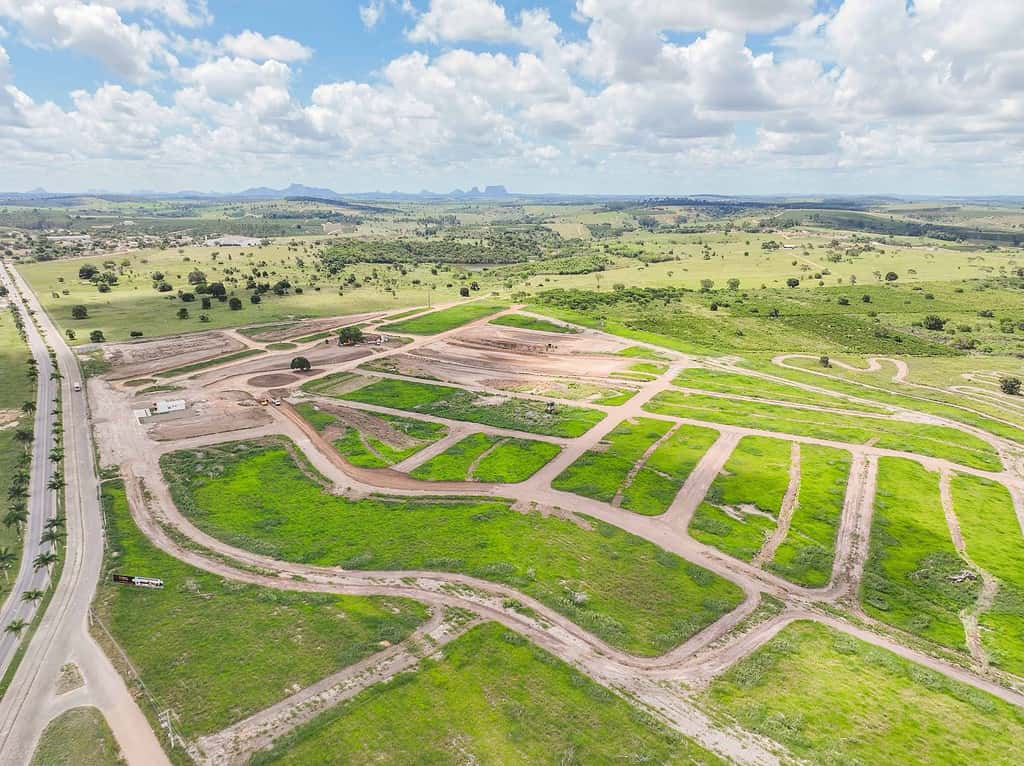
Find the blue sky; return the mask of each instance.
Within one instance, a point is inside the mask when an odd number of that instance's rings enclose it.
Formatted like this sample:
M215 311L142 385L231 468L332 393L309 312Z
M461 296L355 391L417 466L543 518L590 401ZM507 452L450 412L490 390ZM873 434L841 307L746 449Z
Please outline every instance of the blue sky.
M440 189L498 183L523 191L675 193L1016 193L1024 151L1024 62L1015 30L1024 25L1024 5L987 0L702 0L671 4L658 0L378 0L273 2L262 0L0 0L0 151L9 161L0 186L7 188L228 189L296 181L351 191Z

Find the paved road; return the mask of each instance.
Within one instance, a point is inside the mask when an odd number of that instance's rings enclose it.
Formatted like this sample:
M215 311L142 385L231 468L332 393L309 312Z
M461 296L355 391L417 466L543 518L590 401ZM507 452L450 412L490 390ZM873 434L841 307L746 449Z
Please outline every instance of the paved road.
M87 623L88 612L102 566L103 534L93 447L84 392L73 392L73 383L84 385L76 358L19 275L13 273L56 353L63 379L67 534L64 571L53 598L0 705L0 766L28 764L40 734L48 721L68 707L68 703L94 705L103 712L129 764L159 765L169 763L148 723L118 673L89 634ZM79 665L86 687L61 697L55 695L54 684L63 665L69 662ZM34 327L28 325L30 338L38 335Z
M38 365L37 406L34 423L35 440L33 450L28 508L29 516L24 532L22 558L12 589L0 609L0 631L15 619L32 620L38 607L37 602L22 601L22 595L28 590L45 590L49 587L50 575L48 568L34 570L33 561L38 554L49 551L52 545L39 543L46 520L56 515L56 493L46 487L54 473L55 466L48 458L54 445L52 403L56 395L57 382L50 379L52 366L45 344L37 332L30 330L28 338L30 350ZM0 636L0 676L4 675L23 637L4 632ZM28 326L31 319L18 299L14 283L5 268L0 268L0 279L9 288L11 301L19 305L24 320Z

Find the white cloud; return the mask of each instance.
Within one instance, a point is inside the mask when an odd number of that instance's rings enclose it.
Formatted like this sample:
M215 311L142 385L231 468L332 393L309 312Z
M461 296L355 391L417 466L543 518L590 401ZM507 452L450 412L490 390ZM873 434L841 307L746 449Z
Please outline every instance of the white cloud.
M383 17L384 13L384 0L371 0L367 4L359 6L359 12L361 20L365 27L371 29L375 27Z
M431 42L469 40L492 41L507 41L515 37L515 31L506 16L504 8L493 0L431 0L429 9L419 17L415 26L407 35L412 42Z
M299 42L279 35L272 35L266 38L262 33L246 30L237 35L227 35L221 38L220 45L224 50L237 56L258 61L265 61L271 59L284 62L307 60L312 56L313 51Z
M205 62L183 73L183 78L202 87L205 93L214 99L232 101L237 101L253 90L261 86L270 86L280 88L286 88L290 75L290 69L287 64L272 59L260 64L245 58L222 57L215 60Z

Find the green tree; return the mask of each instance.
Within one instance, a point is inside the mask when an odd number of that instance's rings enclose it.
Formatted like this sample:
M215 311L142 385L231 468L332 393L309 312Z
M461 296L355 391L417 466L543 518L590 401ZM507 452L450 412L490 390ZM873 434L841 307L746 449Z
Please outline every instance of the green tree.
M5 581L9 581L9 571L16 559L16 555L11 551L9 547L0 548L0 569L2 569L4 573Z
M21 632L28 626L28 622L21 618L14 619L5 628L5 632L20 636Z
M793 288L797 287L800 283L799 278L791 277L786 280L787 287Z
M342 327L339 333L339 343L342 345L350 345L363 342L365 337L362 329L357 326Z
M182 307L178 310L176 315L179 320L184 320L189 318L189 312L187 308Z
M896 272L890 271L885 274L884 279L889 282L893 282L897 280L898 276Z
M93 330L90 334L90 341L93 343L101 343L105 341L105 337L102 330Z
M1007 377L1000 380L1000 387L1003 392L1008 395L1017 396L1021 395L1022 385L1021 379L1017 377Z
M290 369L302 371L307 371L311 369L311 363L307 358L299 356L292 359L290 365Z
M235 311L242 310L242 301L236 297L232 297L229 301L229 309Z
M33 566L35 570L50 566L57 562L58 558L57 554L53 552L49 552L37 555L33 561Z
M88 308L84 305L78 304L71 307L71 318L78 320L88 318Z

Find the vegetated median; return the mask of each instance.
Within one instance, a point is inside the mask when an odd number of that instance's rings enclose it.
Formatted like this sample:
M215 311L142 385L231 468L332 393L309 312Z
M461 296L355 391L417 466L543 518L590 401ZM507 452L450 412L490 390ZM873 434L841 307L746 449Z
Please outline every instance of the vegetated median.
M101 488L108 544L103 580L98 587L94 610L104 629L93 628L99 642L109 644L103 629L108 631L130 660L153 704L141 705L156 729L156 716L165 709L172 710L175 729L188 740L216 731L282 699L289 694L407 637L426 617L426 608L411 600L398 598L343 596L290 592L233 582L188 565L154 547L135 525L121 482L105 482ZM113 583L110 576L115 573L163 579L163 589L139 588ZM115 664L122 665L118 650L108 651ZM138 690L139 684L129 676L129 685Z
M718 766L724 762L588 677L502 626L490 623L474 628L444 648L442 658L424 661L418 669L370 688L277 741L271 750L255 754L253 766L330 763L342 752L351 763L409 764L474 763L563 763L567 764L642 763L675 763L696 766ZM458 756L453 758L453 742L458 742Z
M550 410L545 402L514 397L479 394L458 388L394 379L381 379L337 397L345 400L374 405L542 435L572 438L582 435L605 417L604 413L594 409L560 405Z
M432 335L451 330L490 315L507 308L507 304L495 301L481 300L458 305L396 322L381 325L379 329L384 332L401 333L410 333L420 335Z
M588 518L570 519L512 510L506 502L496 499L379 497L353 500L327 493L298 467L283 440L232 444L165 455L161 463L179 508L208 533L232 545L279 559L315 565L367 570L431 570L461 573L509 586L534 597L612 645L636 654L655 655L669 650L742 603L742 589L707 570L610 525Z

